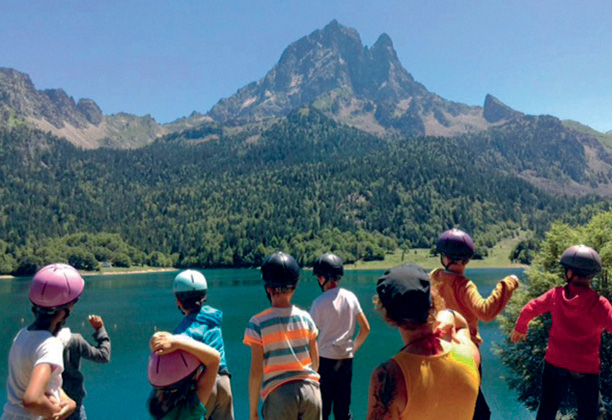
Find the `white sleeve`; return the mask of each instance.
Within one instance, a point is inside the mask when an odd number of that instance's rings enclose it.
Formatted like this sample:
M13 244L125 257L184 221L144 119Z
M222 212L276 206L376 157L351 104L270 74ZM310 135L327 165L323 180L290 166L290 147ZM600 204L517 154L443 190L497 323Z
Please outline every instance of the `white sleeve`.
M314 322L314 323L318 328L319 326L319 322L318 315L319 311L318 309L319 305L318 305L316 300L314 301L309 313L311 315L310 316Z
M356 316L363 312L359 301L356 295L352 294L353 302L352 306L353 306L354 315Z
M56 337L50 337L39 346L36 352L36 359L34 366L45 363L52 365L52 370L60 369L60 373L64 370L63 363L63 347L60 340Z

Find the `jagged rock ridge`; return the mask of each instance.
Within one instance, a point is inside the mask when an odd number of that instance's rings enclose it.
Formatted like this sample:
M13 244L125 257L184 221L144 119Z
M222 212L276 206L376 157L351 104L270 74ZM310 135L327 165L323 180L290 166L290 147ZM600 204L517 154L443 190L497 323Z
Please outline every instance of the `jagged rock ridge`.
M335 19L323 29L315 31L288 46L277 64L265 77L242 88L232 97L223 99L211 109L208 115L217 121L226 122L233 120L256 121L284 116L297 107L312 103L316 107L335 119L366 131L382 134L390 130L413 134L452 135L487 129L492 123L486 120L480 107L474 107L448 101L430 92L411 75L401 64L389 36L383 33L370 49L363 45L356 30L342 26ZM497 118L495 123L504 122L504 118Z
M166 133L165 129L158 124L149 116L140 117L122 113L106 117L93 99L81 99L77 102L62 89L37 90L28 75L9 68L0 68L0 125L13 125L21 121L69 140L74 144L84 148L96 148L102 146L121 148L140 147L151 142L156 138Z

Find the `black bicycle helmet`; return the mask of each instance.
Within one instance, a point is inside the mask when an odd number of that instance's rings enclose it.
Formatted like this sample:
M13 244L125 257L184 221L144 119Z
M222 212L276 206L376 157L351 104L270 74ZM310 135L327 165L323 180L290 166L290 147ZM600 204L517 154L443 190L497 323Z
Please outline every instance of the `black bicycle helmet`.
M332 253L328 252L320 256L314 261L313 266L313 273L315 276L319 276L327 278L339 277L343 276L344 273L342 260L336 255Z
M282 252L278 252L268 256L264 261L261 267L262 277L266 286L273 287L277 287L296 286L300 277L300 268L297 262L292 256Z
M436 247L438 252L448 257L452 261L458 261L472 258L475 253L475 248L474 243L470 235L458 229L450 229L441 234L438 239Z
M598 253L593 249L584 245L575 245L566 249L561 256L560 263L562 265L567 269L571 269L576 275L586 277L591 277L599 273L602 269L602 262Z

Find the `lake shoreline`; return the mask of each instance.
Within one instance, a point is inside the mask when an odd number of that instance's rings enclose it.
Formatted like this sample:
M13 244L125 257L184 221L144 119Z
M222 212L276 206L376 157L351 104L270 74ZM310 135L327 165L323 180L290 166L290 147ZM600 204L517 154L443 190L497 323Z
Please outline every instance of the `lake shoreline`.
M85 276L106 276L121 275L138 274L155 273L175 271L181 270L173 267L145 267L140 268L135 266L133 269L124 269L126 270L119 269L111 271L85 271L79 270L80 273ZM21 277L9 275L0 275L0 280L8 280L20 278ZM28 275L23 277L29 277Z
M83 276L111 276L118 275L141 274L177 271L181 270L180 268L168 267L135 267L132 269L118 269L111 271L79 271ZM385 270L394 266L406 263L411 263L409 260L402 263L393 263L387 264L383 261L372 261L370 262L360 262L356 264L348 264L344 266L345 271ZM526 269L530 267L528 265L515 263L499 266L480 264L475 264L471 263L467 269L511 269L513 268ZM426 270L431 270L442 266L439 264L417 264L422 266ZM10 280L20 278L20 277L9 275L0 275L0 280ZM306 271L311 271L310 267L302 269ZM198 269L211 269L209 268L195 268Z

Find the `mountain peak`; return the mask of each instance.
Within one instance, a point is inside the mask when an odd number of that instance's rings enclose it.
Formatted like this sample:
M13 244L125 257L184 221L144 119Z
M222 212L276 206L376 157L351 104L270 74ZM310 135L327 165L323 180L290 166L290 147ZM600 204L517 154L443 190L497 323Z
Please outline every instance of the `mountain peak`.
M498 99L490 94L486 94L483 110L483 115L487 122L491 123L495 123L504 120L509 120L519 116L524 115L517 111L506 105Z
M379 48L389 48L393 49L393 43L389 35L385 33L382 33L377 40L373 46L372 49Z
M400 62L389 35L383 32L371 48L364 46L356 30L342 25L335 19L328 24L291 44L283 52L278 63L260 80L246 85L231 97L222 99L209 111L208 116L221 123L233 120L237 122L254 122L286 116L293 110L310 104L329 117L379 135L388 130L422 134L451 135L486 126L481 110L443 100L416 81Z

